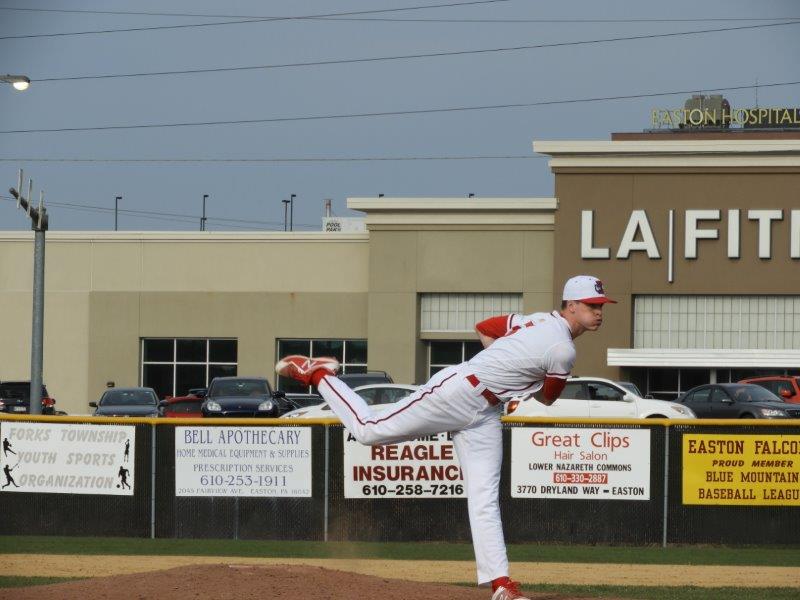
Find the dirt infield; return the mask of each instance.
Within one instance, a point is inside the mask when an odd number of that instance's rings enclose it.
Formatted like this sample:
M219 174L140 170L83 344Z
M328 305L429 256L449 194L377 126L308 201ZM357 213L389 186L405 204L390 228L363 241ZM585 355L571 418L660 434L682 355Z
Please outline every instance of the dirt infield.
M296 567L319 567L381 578L389 577L414 582L460 583L475 581L475 565L469 561L426 561L363 559L288 559L205 556L146 556L1 554L3 575L70 577L100 577L132 574L202 565L244 565L269 567L281 564ZM800 567L671 565L591 563L548 563L516 562L511 564L511 576L527 584L630 585L654 586L745 587L783 587L800 588Z

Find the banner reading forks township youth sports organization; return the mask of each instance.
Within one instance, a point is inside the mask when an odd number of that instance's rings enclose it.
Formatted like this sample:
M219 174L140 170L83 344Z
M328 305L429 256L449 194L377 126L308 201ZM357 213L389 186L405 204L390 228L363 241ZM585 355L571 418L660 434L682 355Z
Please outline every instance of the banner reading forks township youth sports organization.
M120 495L130 496L134 494L135 466L135 426L80 424L57 424L22 422L1 422L0 427L2 446L0 453L0 492L17 492Z

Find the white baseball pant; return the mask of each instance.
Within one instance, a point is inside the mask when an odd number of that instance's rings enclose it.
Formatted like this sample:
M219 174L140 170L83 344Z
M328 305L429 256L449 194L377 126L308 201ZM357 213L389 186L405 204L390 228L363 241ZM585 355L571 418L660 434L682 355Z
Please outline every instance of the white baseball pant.
M465 364L443 369L418 390L389 409L375 412L349 387L334 376L324 376L318 387L319 392L348 430L361 444L378 445L397 442L442 432L452 432L455 449L465 478L470 524L476 560L478 584L487 584L494 579L508 575L508 564L499 507L499 486L502 458L501 405L491 406L480 393L485 388L473 386L466 378L470 374Z

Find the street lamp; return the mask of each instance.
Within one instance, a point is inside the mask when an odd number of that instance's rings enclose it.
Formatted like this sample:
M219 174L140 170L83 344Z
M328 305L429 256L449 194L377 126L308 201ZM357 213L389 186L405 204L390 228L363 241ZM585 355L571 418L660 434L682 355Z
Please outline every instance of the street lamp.
M7 75L9 74L0 76L0 81L11 84L15 89L19 91L23 91L27 89L30 85L30 80L27 76L21 75Z
M206 220L207 222L206 213L206 201L209 196L208 194L204 194L202 204L202 216L200 222L200 231L206 231Z
M288 212L288 208L290 201L289 199L283 199L282 201L284 205L284 231L287 231L287 225L288 221L287 218Z

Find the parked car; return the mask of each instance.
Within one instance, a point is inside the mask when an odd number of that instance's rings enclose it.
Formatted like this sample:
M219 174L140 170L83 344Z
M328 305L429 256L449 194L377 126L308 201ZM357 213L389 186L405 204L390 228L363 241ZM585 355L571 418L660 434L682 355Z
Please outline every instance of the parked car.
M201 388L190 388L187 393L189 395L201 398L205 397L207 393L207 388L203 387Z
M0 412L20 414L21 413L29 413L30 409L30 381L5 381L0 384ZM42 385L42 397L41 401L42 409L41 414L46 415L52 415L56 413L54 406L56 402L55 398L50 397L45 385Z
M286 393L284 396L298 408L306 408L311 406L315 406L323 402L322 397L316 393Z
M393 380L389 374L384 371L369 371L365 373L347 373L338 375L338 378L352 388L373 384L392 384Z
M800 418L800 407L786 402L781 398L760 386L753 384L729 383L725 384L711 384L698 386L689 390L678 400L683 404L691 408L699 418L757 418L761 419Z
M98 402L89 402L90 407L95 407L94 416L124 416L147 417L158 416L158 398L154 390L148 387L140 387L118 388L108 388L102 395Z
M377 410L383 410L392 404L406 397L417 390L419 386L406 384L371 384L354 388L354 392L360 395L368 405L372 406ZM336 417L327 403L323 402L314 406L303 408L288 412L282 416L289 418L327 418Z
M201 408L204 417L277 417L298 407L281 391L273 392L267 379L263 377L217 377L211 383Z
M780 397L786 402L800 404L800 377L794 376L765 376L740 380L739 383L749 383L758 385Z
M158 405L160 417L175 418L181 417L185 418L194 417L202 417L203 415L201 408L205 398L191 394L186 396L170 397L160 401Z
M549 407L533 399L511 400L505 404L505 414L512 416L587 417L596 418L660 418L683 419L695 418L695 414L686 406L672 402L644 398L627 390L621 385L608 379L587 377L576 377L568 380L559 398Z

